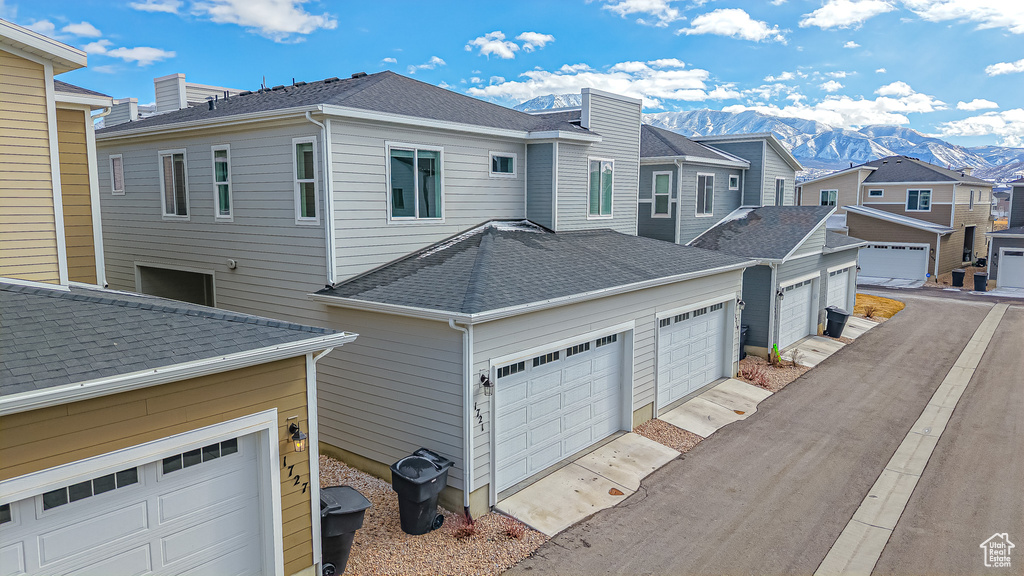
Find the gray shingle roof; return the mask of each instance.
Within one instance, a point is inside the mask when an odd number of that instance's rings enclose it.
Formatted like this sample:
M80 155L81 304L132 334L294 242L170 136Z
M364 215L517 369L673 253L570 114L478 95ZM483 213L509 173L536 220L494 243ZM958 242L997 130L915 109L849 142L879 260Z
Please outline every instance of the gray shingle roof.
M1010 182L1009 183L1009 184L1014 185L1020 184L1024 184L1024 177L1022 177L1017 179Z
M526 222L491 222L318 293L322 295L465 314L475 314L684 274L701 272L728 266L741 266L747 259L646 238L631 236L608 230L550 232Z
M694 141L680 134L642 123L641 129L640 158L690 156L714 160L735 162L737 159L703 144Z
M68 291L0 283L0 396L126 374L329 335L337 332L142 295L124 295L111 291L73 287Z
M846 247L862 244L866 241L860 239L830 231L826 231L825 240L825 247L834 251Z
M287 86L218 100L215 111L203 105L157 115L97 130L97 134L109 134L136 128L169 125L178 123L297 107L309 107L324 104L423 118L505 129L527 131L556 129L587 134L584 129L565 122L556 122L470 97L387 71L354 78L348 78L329 82L325 80L312 82L299 86Z
M985 184L991 185L991 183L972 176L962 175L959 171L951 170L913 158L905 156L890 156L862 164L862 166L872 166L878 168L865 178L865 183L880 182L954 182Z
M987 232L986 234L993 235L1017 235L1024 234L1024 226L1015 227L1002 230L996 231Z
M54 79L54 86L56 92L94 96L109 98L110 96L91 90L84 88L58 80Z
M753 258L783 259L813 230L822 225L833 208L825 206L767 206L736 212L733 218L725 220L690 242L691 246Z

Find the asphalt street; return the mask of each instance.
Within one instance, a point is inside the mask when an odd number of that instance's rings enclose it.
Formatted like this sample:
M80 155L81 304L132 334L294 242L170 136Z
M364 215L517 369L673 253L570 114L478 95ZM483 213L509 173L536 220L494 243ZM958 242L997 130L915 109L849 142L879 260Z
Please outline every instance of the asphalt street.
M640 491L616 508L605 510L561 533L508 573L518 574L813 574L990 308L993 303L907 295L907 308L763 402L751 418L729 425L646 479ZM963 401L975 406L960 426L985 428L974 434L1002 435L1005 427L971 422L973 418L991 418L984 414L989 401L998 404L988 410L1005 410L1017 433L1001 440L1003 448L1020 438L1021 414L1007 399L1011 385L1021 386L1020 356L1024 347L1018 306L998 328L999 347L1015 346L1016 363L987 362L976 378L987 383L970 391ZM1020 476L1020 466L999 475L961 475L962 482L980 482L981 486L960 486L957 479L940 482L933 490L985 499L995 490L1011 510L1021 510L1020 482L1005 484ZM920 530L903 535L899 526L893 540L908 548L894 549L900 555L928 540L936 547L952 535L931 536L925 532L934 522L928 516L961 506L961 497L935 502L926 497L911 508L921 508ZM958 451L950 449L947 431L937 450L956 467L966 458L978 458L969 446ZM903 562L900 556L890 570L923 573L945 572L946 564L931 571ZM926 474L948 477L939 464L929 464ZM964 537L977 548L973 531ZM989 504L994 525L997 504ZM1007 522L1007 531L1020 525Z

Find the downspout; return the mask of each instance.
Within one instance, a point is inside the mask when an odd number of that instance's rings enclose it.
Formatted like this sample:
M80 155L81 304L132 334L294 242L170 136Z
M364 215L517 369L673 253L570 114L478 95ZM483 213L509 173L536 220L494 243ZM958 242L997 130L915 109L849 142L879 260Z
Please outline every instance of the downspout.
M676 199L677 211L674 228L675 238L674 240L676 244L680 243L682 213L682 161L678 159L674 161L677 169L676 188Z
M778 284L777 279L778 275L777 264L772 261L769 265L771 270L770 299L771 305L769 317L768 336L768 343L769 359L774 346L778 341L775 335L776 319L779 307Z
M321 128L322 160L324 172L324 187L325 191L324 214L325 245L327 285L332 286L336 283L337 277L335 252L334 219L334 204L333 175L330 139L330 118L325 119L326 124L317 121L312 118L311 111L306 111L305 118Z
M92 221L94 253L97 281L97 285L106 288L108 285L105 274L105 251L103 247L102 224L98 178L98 155L95 143L95 121L108 115L112 112L112 107L106 107L98 114L89 116L86 136L88 141L87 155L90 160L90 196L93 207L91 217Z
M940 258L940 250L941 234L937 234L936 238L935 261L933 271L933 281L937 283L938 270Z
M307 420L307 424L309 440L309 474L311 513L314 519L320 514L320 492L319 463L319 448L316 364L319 360L332 351L333 346L314 356L312 353L306 355ZM316 574L320 573L322 562L321 535L321 527L319 522L312 522L313 535L313 556Z
M472 323L465 327L457 325L454 319L449 319L448 323L451 328L463 333L463 372L464 376L463 425L464 439L463 456L464 512L467 520L471 523L473 522L470 512L470 494L471 486L470 482L472 463L472 449L471 402L473 386L472 379L472 367L473 328Z

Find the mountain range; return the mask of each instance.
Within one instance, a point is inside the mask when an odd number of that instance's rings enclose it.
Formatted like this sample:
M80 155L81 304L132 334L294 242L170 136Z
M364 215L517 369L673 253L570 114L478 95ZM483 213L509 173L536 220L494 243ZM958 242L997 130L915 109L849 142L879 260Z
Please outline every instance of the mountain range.
M1019 178L1024 170L1024 148L992 146L964 147L924 134L912 129L889 125L868 125L856 130L836 127L812 120L772 116L749 110L736 113L705 109L687 111L643 114L643 122L694 138L716 135L746 133L772 133L783 142L806 169L799 175L801 180L815 178L835 170L892 155L905 155L944 167L957 168L968 166L975 168L972 175L999 183ZM516 106L517 110L526 111L581 106L580 94L542 95Z

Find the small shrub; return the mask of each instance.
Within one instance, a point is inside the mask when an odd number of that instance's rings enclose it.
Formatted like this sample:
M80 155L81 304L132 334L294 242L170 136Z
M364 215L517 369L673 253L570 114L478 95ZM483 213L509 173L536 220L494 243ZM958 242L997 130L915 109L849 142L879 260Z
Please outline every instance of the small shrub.
M518 540L524 536L526 532L526 526L522 523L515 519L507 516L502 516L500 520L501 531L510 538Z
M461 515L456 518L452 531L453 536L457 539L465 539L477 535L479 530L475 522L464 515Z
M863 309L864 311L865 316L869 318L872 318L875 311L875 307L871 305L865 305Z
M791 354L791 364L795 367L799 365L799 362L802 357L802 352L798 349L794 349Z
M752 364L747 366L741 371L741 375L748 381L761 386L767 386L769 382L767 372L764 365L756 364Z

